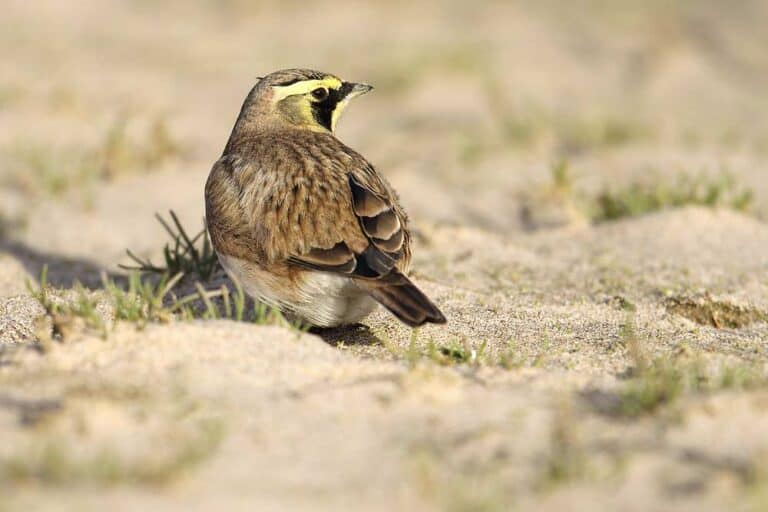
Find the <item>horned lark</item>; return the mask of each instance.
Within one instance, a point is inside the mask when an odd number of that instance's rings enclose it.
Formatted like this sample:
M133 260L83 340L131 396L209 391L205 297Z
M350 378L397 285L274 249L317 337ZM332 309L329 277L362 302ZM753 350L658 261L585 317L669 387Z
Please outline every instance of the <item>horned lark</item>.
M340 115L350 100L371 90L371 85L345 82L330 74L304 69L280 70L260 79L247 96L222 155L211 170L205 189L207 226L214 247L225 270L251 296L316 326L327 327L356 323L368 315L380 303L404 323L415 327L427 322L444 323L446 319L440 311L406 276L411 257L407 218L391 185L360 155L337 139L333 133Z

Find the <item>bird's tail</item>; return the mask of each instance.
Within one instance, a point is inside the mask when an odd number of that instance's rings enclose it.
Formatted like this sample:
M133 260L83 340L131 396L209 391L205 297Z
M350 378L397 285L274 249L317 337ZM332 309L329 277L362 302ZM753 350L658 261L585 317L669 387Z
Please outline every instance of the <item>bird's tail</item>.
M411 327L417 327L429 322L439 324L446 323L446 318L433 302L410 281L406 276L399 272L393 271L384 277L376 280L358 280L358 284L374 298L400 320Z

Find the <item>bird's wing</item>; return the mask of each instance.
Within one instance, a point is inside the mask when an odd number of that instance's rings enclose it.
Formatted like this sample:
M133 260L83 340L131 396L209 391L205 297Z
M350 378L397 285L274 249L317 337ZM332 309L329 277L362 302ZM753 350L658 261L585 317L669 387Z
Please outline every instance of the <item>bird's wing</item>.
M370 165L366 163L345 173L346 183L339 183L339 206L333 210L344 212L337 216L339 224L348 223L343 229L339 229L336 242L331 248L309 242L309 251L291 255L289 261L293 264L318 270L340 273L359 278L373 279L385 276L394 269L403 268L409 258L406 218L389 186L379 177Z

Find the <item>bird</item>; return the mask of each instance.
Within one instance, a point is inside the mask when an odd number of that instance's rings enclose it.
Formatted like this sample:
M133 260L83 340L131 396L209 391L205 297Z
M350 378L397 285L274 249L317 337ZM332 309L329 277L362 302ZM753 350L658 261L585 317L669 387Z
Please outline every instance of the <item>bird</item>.
M305 324L322 329L357 324L380 304L406 325L415 328L427 323L446 324L444 313L407 277L411 259L411 240L407 216L393 187L365 158L339 140L334 133L340 116L350 101L374 89L368 84L345 81L330 73L298 68L280 70L259 78L246 97L223 152L211 169L205 187L205 219L211 243L225 272L252 298L275 308Z

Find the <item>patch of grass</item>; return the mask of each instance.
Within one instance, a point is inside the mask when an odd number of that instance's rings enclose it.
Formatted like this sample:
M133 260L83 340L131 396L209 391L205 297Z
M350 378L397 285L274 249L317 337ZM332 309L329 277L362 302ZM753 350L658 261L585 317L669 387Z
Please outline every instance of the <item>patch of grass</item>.
M559 151L562 154L569 155L578 154L594 148L612 148L624 146L634 142L650 139L651 135L649 128L640 122L624 117L610 115L602 118L565 117L553 119L552 124Z
M732 363L721 365L715 376L708 381L708 388L711 390L726 390L733 389L737 390L754 389L764 387L768 385L768 376L763 368L761 368L754 364L741 363L737 364Z
M551 166L551 178L553 190L560 194L571 194L573 190L573 176L569 164L567 160L560 160Z
M24 98L25 95L25 91L22 87L10 84L2 84L0 87L0 108L6 108L15 104Z
M527 360L519 351L515 342L510 340L505 349L501 348L496 349L486 340L472 342L467 339L452 339L446 342L437 342L431 338L424 342L418 340L418 329L413 329L407 347L403 348L392 342L386 335L380 334L383 345L395 359L406 361L411 368L415 367L420 363L425 362L442 366L460 366L474 368L484 367L489 368L494 367L509 370L517 369L527 365ZM545 356L541 354L531 364L539 366ZM544 352L548 351L551 344L547 336L545 344Z
M56 197L75 191L81 194L86 192L81 188L89 185L98 178L98 168L92 154L77 147L57 147L31 143L23 143L4 149L9 168L3 183L10 188L14 188L31 197L46 196Z
M747 506L745 510L752 512L762 512L768 509L768 466L765 462L765 453L757 453L754 459L754 462L750 465L748 477L746 482Z
M645 368L639 368L634 377L622 389L619 396L620 400L618 413L625 417L636 417L655 412L661 407L669 404L676 400L683 391L686 384L687 370L663 359L654 361Z
M47 267L43 268L38 287L27 281L29 292L43 307L45 315L38 320L36 330L38 341L44 345L52 341L66 341L74 332L85 331L96 332L104 338L108 337L110 330L120 321L132 323L140 329L151 323L165 323L176 320L207 319L229 319L237 321L249 321L261 325L279 325L305 332L308 327L300 322L287 319L280 311L265 304L254 302L251 312L246 307L249 302L240 286L236 283L234 294L225 284L215 289L205 289L198 280L185 288L188 292L179 294L177 290L184 274L179 273L172 277L165 273L158 278L143 276L134 271L128 276L127 287L119 285L112 279L102 276L102 290L92 291L77 284L70 290L55 290L47 284Z
M119 175L142 169L146 170L155 168L183 153L183 148L170 133L165 118L157 117L151 122L143 139L135 140L128 135L128 127L130 120L128 116L120 116L110 128L107 133L101 147L97 151L100 162L100 174L103 179L112 179Z
M674 404L682 395L705 394L725 390L740 390L753 389L768 386L768 376L763 369L750 363L721 363L712 367L699 358L688 360L658 358L651 361L647 367L638 369L621 391L618 412L620 416L632 418L656 412L662 407Z
M76 448L54 439L34 442L12 456L0 459L0 488L24 482L34 482L41 485L54 486L85 484L112 485L165 485L197 466L215 453L224 436L224 429L221 420L199 420L191 433L185 436L174 436L173 441L156 454L139 457L129 457L106 445L93 454L82 456Z
M550 336L549 332L545 331L543 337L541 344L542 346L540 351L536 355L533 360L532 365L534 367L542 367L546 364L548 360L552 355L552 351L553 343Z
M466 340L453 340L444 344L439 344L430 338L426 344L419 344L418 339L418 329L413 329L408 347L403 351L399 351L390 345L388 349L397 357L406 360L412 368L419 362L425 360L443 366L449 366L462 365L477 366L490 364L486 350L488 345L486 340L473 345Z
M171 318L171 313L184 305L182 301L171 296L171 306L166 306L165 299L184 275L179 273L170 278L165 274L157 280L143 279L136 271L129 276L127 289L123 289L113 281L102 275L102 286L112 307L115 321L123 320L138 324L141 328L148 322L168 322Z
M507 370L517 369L524 365L525 361L519 353L516 344L512 339L507 343L507 348L499 355L498 362L499 366Z
M436 351L432 348L430 357L437 362L444 365L459 364L480 364L484 362L484 356L487 345L487 341L484 340L475 347L470 346L465 340L460 343L455 340L448 344L438 347Z
M574 190L574 177L567 160L561 160L550 166L550 182L532 187L521 195L520 219L525 227L530 230L536 230L544 228L553 228L584 223L587 220L581 208L581 196Z
M213 249L205 227L191 238L172 209L169 213L172 222L172 226L158 214L155 215L157 219L171 238L171 242L165 244L163 249L164 261L162 265L155 265L148 259L142 259L130 250L126 250L127 255L135 262L135 266L118 265L123 269L158 274L175 275L180 273L196 275L201 281L209 281L214 272L219 268L218 257Z
M571 203L593 223L598 223L639 216L665 209L678 208L691 205L715 208L725 208L743 212L752 213L753 191L747 187L739 185L734 175L726 171L713 175L702 173L682 173L673 178L664 178L658 175L642 182L635 182L621 187L605 188L596 195L590 195L576 189L574 185L574 175L567 161L563 160L551 166L550 181L538 198L538 202L554 200L558 204Z
M207 291L199 281L194 283L195 292L179 299L175 299L169 308L170 312L176 312L178 317L187 320L197 318L212 320L217 319L226 319L238 321L247 321L260 325L276 325L290 328L300 332L307 332L311 326L284 314L277 308L261 302L249 301L246 297L239 283L235 283L235 293L231 292L227 286L223 285L217 289ZM192 301L201 303L203 307L191 307L186 305ZM248 302L252 302L252 308L248 312L247 307Z
M536 116L532 114L523 112L508 112L498 117L497 122L502 141L505 147L522 148L530 148L535 146L541 138L543 129L540 123L536 121Z
M170 279L164 276L154 281L146 279L142 280L138 273L134 273L129 276L127 289L123 289L112 280L102 275L103 294L88 290L78 283L70 290L52 290L47 281L47 265L42 270L38 287L28 281L27 286L30 293L42 306L51 322L49 335L46 336L44 325L38 331L38 337L43 339L66 340L75 327L98 332L102 337L107 338L110 316L113 324L118 321L128 321L143 327L148 321L165 322L170 320L174 311L178 310L186 304L185 300L171 296L171 305L166 305L165 299L171 295L171 291L181 278L179 274Z
M6 218L6 216L0 211L0 239L1 239L7 236L10 231L11 233L12 227L12 222Z
M634 315L628 314L625 323L621 325L620 332L621 344L625 346L633 362L632 377L622 388L619 392L616 412L621 416L630 417L636 417L646 413L652 413L662 406L675 400L683 390L682 375L679 368L668 359L660 358L653 361L647 353L636 331Z
M498 79L492 79L486 82L485 92L487 101L495 118L500 147L507 148L532 149L543 146L564 156L579 154L590 150L616 148L651 139L654 133L647 124L624 113L589 114L577 112L560 112L528 102L512 102L508 96L507 89Z
M619 390L614 413L622 417L633 418L656 412L662 408L675 403L681 396L708 393L732 389L742 390L768 386L768 374L764 368L753 363L742 361L716 361L708 360L700 354L691 354L685 349L665 357L653 357L649 356L636 333L633 322L622 325L622 339L633 361L630 379Z
M463 166L471 168L481 161L483 157L494 150L493 144L488 141L488 137L485 134L474 131L461 131L455 134L454 143L459 163Z
M105 275L102 276L103 294L88 290L78 283L70 290L55 290L47 283L47 267L44 267L40 279L40 284L36 287L28 281L27 286L30 293L43 307L46 313L42 320L50 319L50 326L39 320L37 332L40 342L65 340L76 330L85 330L99 333L105 339L108 335L110 324L114 325L118 321L128 321L136 324L141 328L148 322L168 322L174 312L186 303L173 297L171 306L166 306L164 301L180 278L180 274L168 280L165 276L157 281L142 280L136 272L128 278L128 289L123 289Z
M495 481L487 476L467 476L462 478L457 478L451 481L445 501L446 510L450 512L501 512L509 510L510 500L505 491L502 481Z
M195 236L190 236L172 209L169 213L171 222L166 221L157 213L156 217L171 239L163 248L164 262L157 266L148 259L142 259L130 250L126 250L127 254L137 265L118 265L134 274L153 274L159 276L161 283L168 280L168 276L186 276L193 280L194 292L179 298L172 292L178 279L164 292L171 295L171 302L161 309L162 317L174 316L186 319L200 317L206 319L232 319L237 321L250 320L258 324L288 326L304 332L311 327L298 320L289 319L276 308L263 303L253 302L252 312L246 311L247 299L240 284L234 281L234 294L225 284L214 290L206 290L203 284L210 282L214 274L221 268L204 226ZM200 302L203 307L194 308L189 306L194 302ZM154 298L155 302L161 303L164 296Z
M31 295L41 304L46 314L44 318L50 319L50 330L38 320L37 334L40 342L46 342L52 339L61 340L66 339L75 328L95 331L106 337L107 329L104 317L98 310L98 300L91 296L85 288L78 284L73 288L75 299L65 300L59 295L53 293L47 282L48 267L44 265L39 281L39 287L35 287L27 280L27 287Z
M616 295L609 299L609 303L613 305L619 309L629 314L636 312L637 308L635 304L625 297L621 295Z
M636 364L645 364L645 354L641 352L641 350L636 332L634 310L626 310L626 316L625 320L620 326L619 336L620 340L620 345L628 349L632 357Z
M663 209L694 205L710 207L730 208L739 211L749 211L753 198L753 193L750 189L739 186L732 174L724 172L714 178L703 175L681 175L674 181L657 180L647 183L634 183L624 188L603 190L590 204L590 217L595 223L642 215Z
M60 146L38 143L21 143L6 147L3 151L8 167L4 181L5 185L14 188L31 197L58 197L66 195L78 196L86 207L92 202L92 187L97 183L113 179L119 175L149 171L184 153L184 148L171 134L164 118L158 117L151 121L144 136L138 139L129 136L127 129L129 119L122 115L108 130L102 142L92 147L71 146Z
M547 457L543 477L541 483L543 487L548 488L586 477L586 452L580 440L576 427L577 422L574 416L571 403L563 397L557 405L554 412L550 434L550 452Z
M508 483L499 473L498 464L489 464L485 467L474 467L470 468L452 467L452 461L446 460L446 456L440 448L432 447L414 447L410 452L409 468L417 491L425 498L435 503L443 510L454 512L498 512L509 510L512 501L507 488Z

